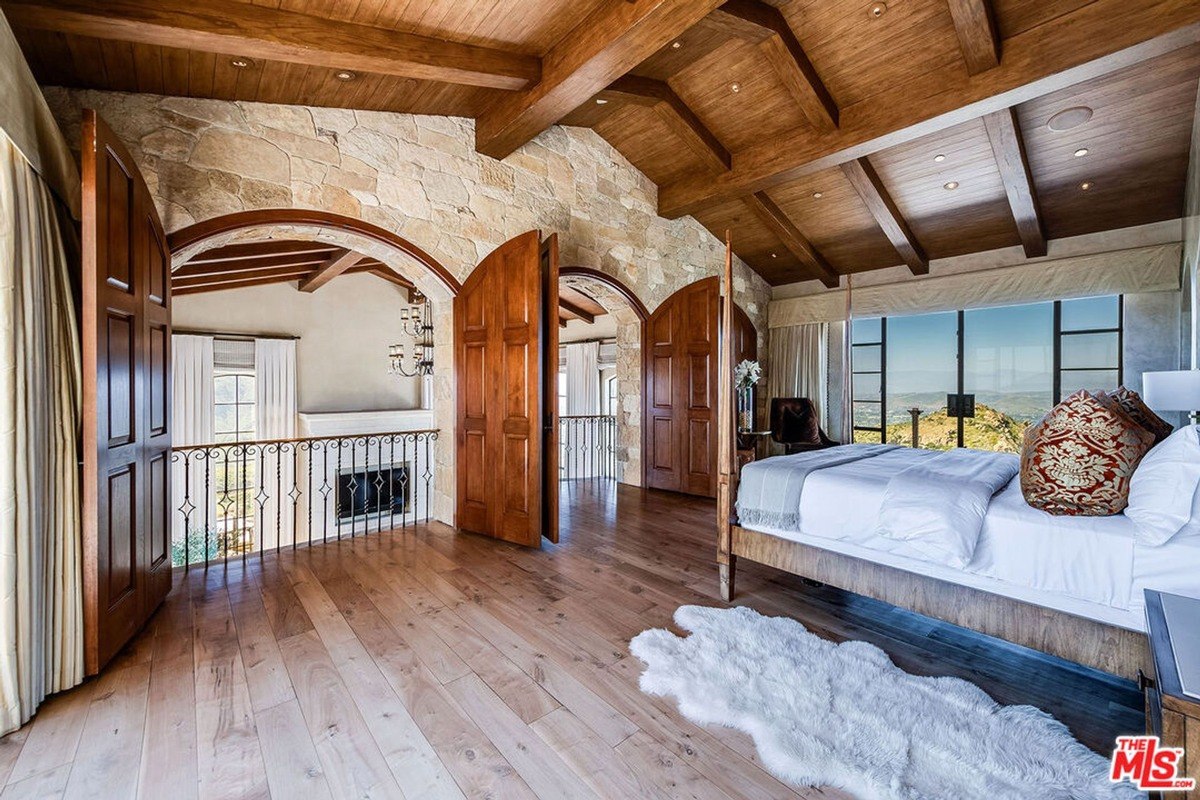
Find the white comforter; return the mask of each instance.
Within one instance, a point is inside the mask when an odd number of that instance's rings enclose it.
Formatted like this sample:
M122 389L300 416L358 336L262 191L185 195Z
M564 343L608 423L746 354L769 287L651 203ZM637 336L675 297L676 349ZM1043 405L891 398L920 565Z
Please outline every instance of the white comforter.
M924 555L927 560L963 569L972 559L992 498L1019 473L1019 458L1013 454L958 449L940 453L902 470L889 481L880 508L876 533L887 538L907 542L913 550Z
M1019 471L1016 456L964 449L940 453L885 445L850 445L753 462L743 467L736 507L741 524L752 527L791 530L807 530L803 510L809 475L838 466L867 474L885 470L889 475L886 489L869 527L875 535L897 542L908 556L961 568L970 563L992 497L1007 485ZM845 516L861 525L863 516L850 513Z

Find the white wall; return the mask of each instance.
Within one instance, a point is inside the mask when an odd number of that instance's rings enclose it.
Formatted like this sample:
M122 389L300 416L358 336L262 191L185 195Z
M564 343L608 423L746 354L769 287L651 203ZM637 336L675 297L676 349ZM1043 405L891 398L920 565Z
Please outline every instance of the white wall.
M390 344L413 342L400 331L399 313L408 296L400 287L368 274L343 275L313 293L298 292L294 282L175 297L173 301L173 324L176 328L254 334L288 334L301 337L297 344L298 404L300 413L417 408L420 404L420 380L387 373L387 353Z

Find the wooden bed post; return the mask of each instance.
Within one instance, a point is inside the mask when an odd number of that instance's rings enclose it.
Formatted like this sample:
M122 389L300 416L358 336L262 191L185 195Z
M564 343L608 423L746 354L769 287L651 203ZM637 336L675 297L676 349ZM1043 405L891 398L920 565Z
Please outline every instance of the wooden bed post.
M718 437L718 462L717 517L718 547L717 558L721 598L727 602L731 601L734 593L736 558L732 551L734 508L737 487L736 450L734 443L736 432L736 415L733 407L734 343L734 304L732 284L732 260L731 237L727 230L726 241L726 257L721 291L720 320L717 415Z

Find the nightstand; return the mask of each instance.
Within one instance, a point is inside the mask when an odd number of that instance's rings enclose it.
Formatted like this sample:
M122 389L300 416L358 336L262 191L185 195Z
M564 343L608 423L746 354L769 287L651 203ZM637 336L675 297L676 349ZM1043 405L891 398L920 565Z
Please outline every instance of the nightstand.
M1153 678L1140 680L1145 693L1147 734L1158 735L1164 746L1184 748L1184 764L1179 772L1180 777L1194 777L1200 786L1200 698L1184 693L1184 680L1194 693L1200 684L1200 679L1181 679L1181 672L1200 674L1200 658L1196 658L1195 647L1180 640L1185 635L1195 635L1200 625L1200 600L1169 595L1151 590L1145 590L1147 628L1154 673ZM1200 800L1200 789L1190 792L1172 792L1164 796L1172 800ZM1170 605L1170 613L1164 606L1164 601Z

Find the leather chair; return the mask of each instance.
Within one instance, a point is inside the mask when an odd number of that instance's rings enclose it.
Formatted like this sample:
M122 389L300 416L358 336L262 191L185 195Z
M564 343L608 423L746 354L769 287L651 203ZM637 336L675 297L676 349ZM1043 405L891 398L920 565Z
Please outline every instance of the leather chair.
M815 450L839 445L840 443L829 438L820 427L814 404L809 398L773 398L770 407L770 424L772 440L784 446L786 454Z

